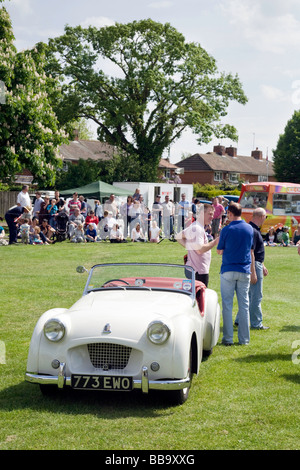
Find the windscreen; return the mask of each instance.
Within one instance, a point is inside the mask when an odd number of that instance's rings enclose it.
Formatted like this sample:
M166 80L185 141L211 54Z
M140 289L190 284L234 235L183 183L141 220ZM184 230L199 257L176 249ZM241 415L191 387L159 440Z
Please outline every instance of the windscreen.
M191 267L165 264L106 264L104 265L97 265L92 268L88 281L86 289L87 292L102 289L165 289L194 295L195 291L195 283L193 279L193 271Z

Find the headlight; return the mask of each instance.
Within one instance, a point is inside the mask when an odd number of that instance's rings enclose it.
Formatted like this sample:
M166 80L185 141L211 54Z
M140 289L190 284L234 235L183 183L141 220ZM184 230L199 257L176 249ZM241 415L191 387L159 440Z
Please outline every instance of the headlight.
M44 328L44 334L46 338L50 341L56 342L61 340L64 337L65 333L65 327L62 322L56 319L50 319L45 323Z
M160 321L155 321L151 323L150 323L147 330L147 334L148 338L152 343L157 344L162 344L166 342L170 335L170 331L169 327L162 322Z

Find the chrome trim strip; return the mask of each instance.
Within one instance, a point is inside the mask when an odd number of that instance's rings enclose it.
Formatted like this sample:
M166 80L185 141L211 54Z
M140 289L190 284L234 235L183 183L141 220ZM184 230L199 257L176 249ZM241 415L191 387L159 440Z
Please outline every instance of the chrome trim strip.
M154 380L148 380L148 370L145 365L142 369L142 380L133 380L133 389L140 389L144 393L148 393L149 390L160 390L164 391L173 390L180 390L190 386L190 376L183 379L171 379L152 381ZM30 383L37 384L42 384L49 385L56 384L59 388L63 388L63 386L71 386L71 377L67 377L62 374L65 368L65 364L63 362L61 365L61 370L58 376L41 375L32 373L26 372L25 376L25 380Z

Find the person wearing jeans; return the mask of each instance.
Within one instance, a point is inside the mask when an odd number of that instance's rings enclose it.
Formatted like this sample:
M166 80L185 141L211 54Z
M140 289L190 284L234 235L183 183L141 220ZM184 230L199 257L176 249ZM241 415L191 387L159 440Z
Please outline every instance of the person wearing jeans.
M251 266L253 270L254 255L252 251L253 245L253 228L243 220L241 218L241 205L237 203L230 203L227 213L227 216L230 223L221 230L219 242L217 248L217 253L222 255L222 261L220 277L221 283L222 310L223 320L223 334L222 343L225 345L233 345L233 326L232 311L234 294L236 293L238 304L238 314L239 318L238 333L239 344L248 344L250 340L249 323L249 292L251 273Z
M239 325L238 334L238 339L240 344L248 344L250 340L249 325L249 298L250 274L236 271L228 271L220 274L221 284L222 310L223 318L223 335L222 342L227 345L233 344L233 331L232 314L234 293L236 293L238 304Z
M263 330L267 330L270 328L263 325L263 316L261 304L263 296L263 278L268 275L268 271L264 264L265 252L264 242L260 232L260 228L266 218L266 211L262 208L256 208L253 212L252 218L249 224L253 229L253 252L255 261L251 276L251 282L249 292L249 302L250 324L252 329ZM239 320L239 315L237 315L235 322L238 326Z

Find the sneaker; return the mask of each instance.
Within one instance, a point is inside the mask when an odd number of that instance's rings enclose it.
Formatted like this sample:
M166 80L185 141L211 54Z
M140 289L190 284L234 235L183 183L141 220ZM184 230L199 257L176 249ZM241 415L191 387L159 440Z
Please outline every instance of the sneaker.
M266 330L270 329L270 327L262 325L259 327L251 327L251 329L258 330Z

